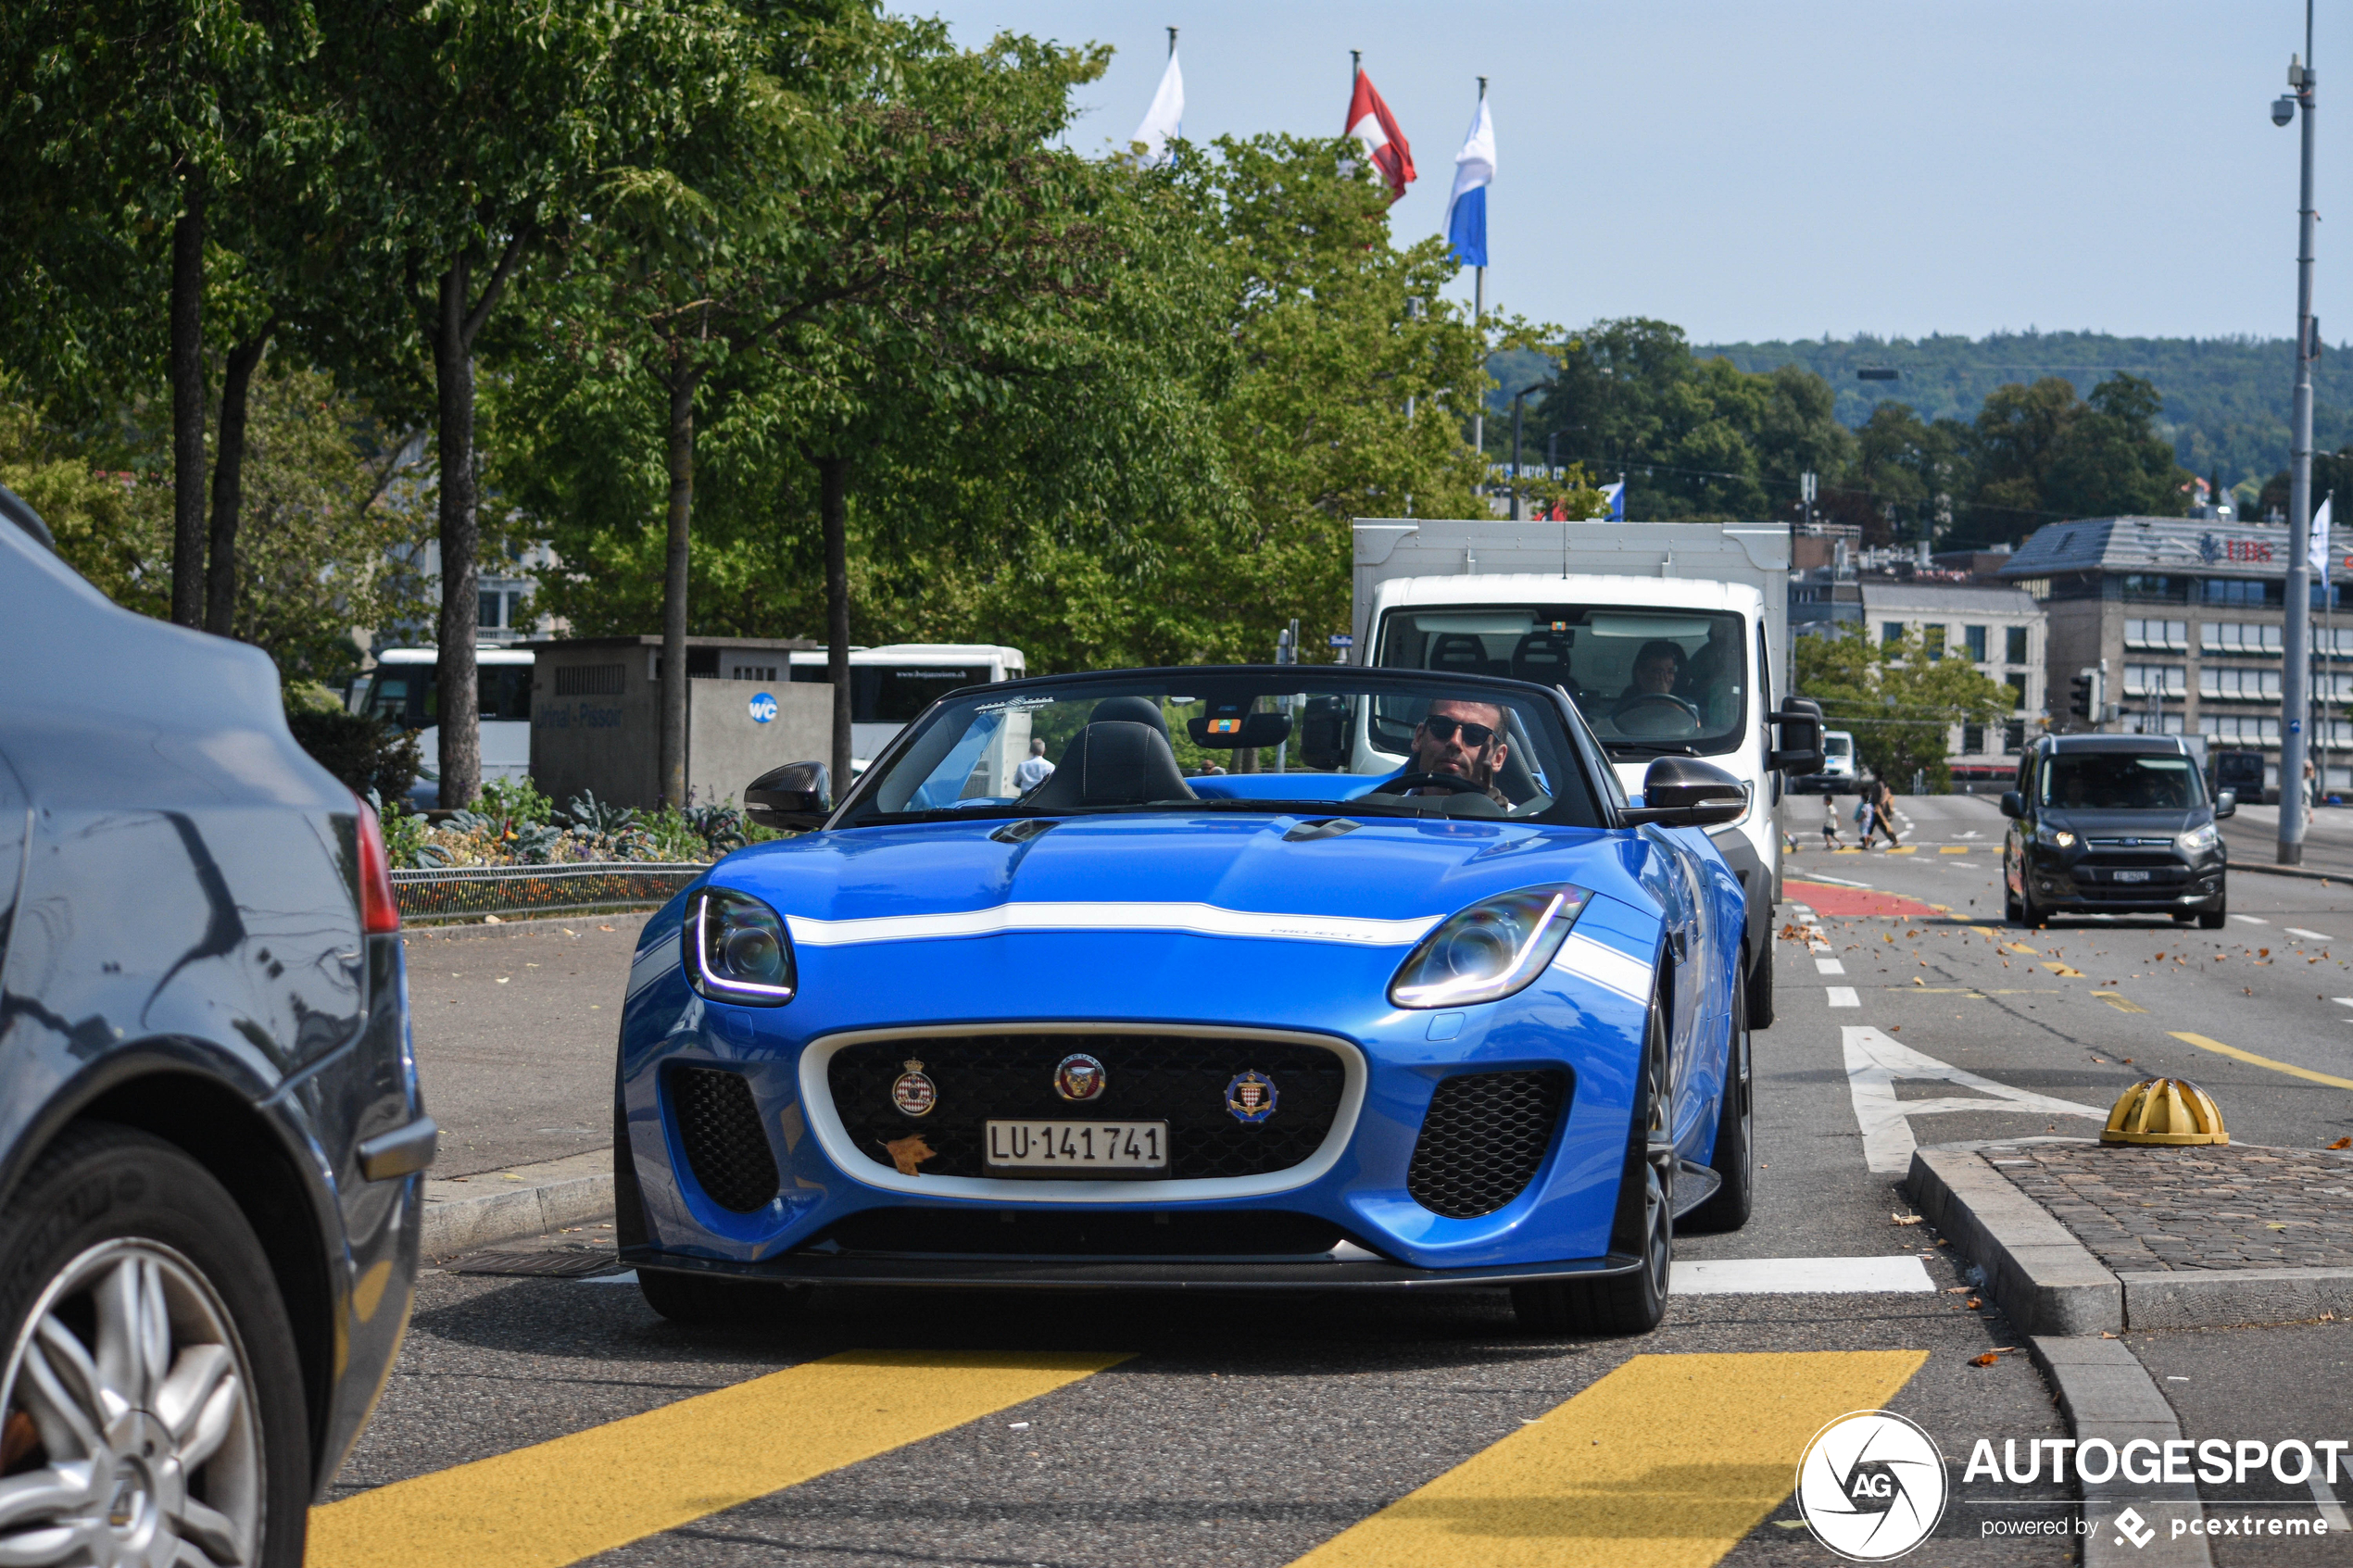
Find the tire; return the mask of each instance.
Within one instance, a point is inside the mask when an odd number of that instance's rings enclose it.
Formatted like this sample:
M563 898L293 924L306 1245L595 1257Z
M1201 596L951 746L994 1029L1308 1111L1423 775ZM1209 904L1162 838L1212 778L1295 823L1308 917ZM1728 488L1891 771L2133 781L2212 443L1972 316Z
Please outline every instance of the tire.
M2172 922L2178 926L2188 927L2197 917L2194 911L2173 911L2171 916Z
M1642 1265L1629 1273L1591 1280L1536 1281L1512 1286L1511 1300L1521 1328L1541 1336L1646 1334L1663 1319L1670 1278L1673 1246L1673 1123L1664 1015L1658 998L1651 1006L1642 1085L1634 1106L1612 1241L1634 1249Z
M1745 1226L1753 1209L1755 1157L1753 1074L1753 1043L1741 997L1743 988L1736 988L1734 1009L1728 1038L1725 1081L1711 1166L1721 1181L1717 1191L1684 1218L1675 1228L1695 1234L1738 1231Z
M2227 917L2227 904L2218 903L2217 907L2210 910L2198 912L2197 925L2202 929L2214 930L2224 928Z
M308 1421L292 1324L255 1233L228 1191L182 1150L142 1132L104 1123L72 1126L40 1158L0 1218L0 1321L8 1357L0 1374L7 1449L16 1451L7 1485L20 1496L0 1529L0 1553L53 1562L235 1562L268 1568L300 1568L312 1485ZM51 1508L21 1499L30 1480L46 1474L57 1500Z
M698 1273L675 1273L640 1269L636 1276L641 1294L652 1309L669 1321L695 1326L776 1326L791 1323L806 1308L810 1288Z
M2045 913L2035 902L2030 889L2022 887L2020 898L2020 923L2029 929L2040 929L2046 923L2047 918Z
M2008 893L2006 888L2004 917L2007 923L2022 924L2024 921L2023 910L2020 900L2016 895Z

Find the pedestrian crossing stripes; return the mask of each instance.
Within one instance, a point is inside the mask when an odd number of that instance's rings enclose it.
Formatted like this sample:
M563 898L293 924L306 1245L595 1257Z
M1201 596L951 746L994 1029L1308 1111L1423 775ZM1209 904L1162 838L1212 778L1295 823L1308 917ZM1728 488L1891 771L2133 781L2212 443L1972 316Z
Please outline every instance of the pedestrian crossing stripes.
M1638 1355L1562 1405L1298 1559L1293 1568L1420 1568L1434 1562L1468 1562L1516 1568L1709 1568L1767 1519L1793 1489L1797 1459L1811 1434L1840 1414L1885 1406L1929 1358L1923 1350Z
M307 1568L559 1568L1053 1392L1128 1358L1125 1352L850 1351L827 1357L557 1439L384 1486L313 1510Z

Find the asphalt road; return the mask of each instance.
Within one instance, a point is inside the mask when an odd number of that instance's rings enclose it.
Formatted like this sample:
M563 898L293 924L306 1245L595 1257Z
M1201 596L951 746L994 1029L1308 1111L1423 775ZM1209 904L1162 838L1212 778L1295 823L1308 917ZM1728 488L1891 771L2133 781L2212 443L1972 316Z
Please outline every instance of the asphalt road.
M1532 1339L1516 1331L1501 1293L1175 1298L839 1292L775 1331L686 1331L655 1317L628 1283L430 1273L382 1411L318 1518L313 1562L975 1564L1596 1563L1831 1563L1789 1501L1791 1467L1806 1433L1844 1411L1881 1405L1920 1422L1944 1451L1956 1496L1921 1562L1980 1563L2074 1562L2068 1539L1984 1536L1989 1523L2070 1515L2064 1488L1964 1480L1973 1446L2066 1436L2048 1391L2022 1354L2014 1333L1914 1226L1895 1184L1910 1143L2090 1134L2121 1088L2153 1071L2192 1075L2215 1093L2238 1140L2315 1147L2353 1129L2353 889L2240 874L2224 932L2115 920L2026 933L1999 924L1998 819L1989 799L1905 799L1911 853L1821 854L1816 804L1795 804L1793 878L1918 900L1909 918L1822 916L1838 974L1796 939L1775 942L1780 1022L1755 1037L1761 1180L1756 1217L1738 1235L1685 1238L1668 1322L1641 1340ZM594 1136L627 935L572 928L411 944L426 1092L492 1164L518 1161L522 1123ZM2339 1434L2350 1329L2327 1325L2133 1338L2195 1436ZM1864 1267L1912 1269L1918 1289L1818 1289ZM2261 1546L2216 1549L2223 1562L2301 1562Z

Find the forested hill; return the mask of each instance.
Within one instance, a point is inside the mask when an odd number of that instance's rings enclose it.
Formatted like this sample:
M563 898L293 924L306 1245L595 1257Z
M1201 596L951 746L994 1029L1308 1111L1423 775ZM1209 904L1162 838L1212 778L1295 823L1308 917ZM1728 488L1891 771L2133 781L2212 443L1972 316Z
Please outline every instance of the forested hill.
M2287 465L2293 347L2285 339L2125 337L2086 332L1996 333L1981 339L1953 336L1693 345L1695 358L1727 357L1744 370L1764 371L1792 363L1820 374L1835 391L1837 418L1858 428L1879 402L1902 401L1926 419L1972 420L1987 394L2005 383L2063 376L2083 395L2112 371L2125 370L2153 382L2165 400L2158 429L2174 442L2179 460L2201 476L2219 469L2226 487L2250 478L2261 483ZM2331 452L2353 442L2353 351L2332 344L2322 354L2316 379L2315 432L2318 449ZM1894 381L1858 381L1856 371L1865 368L1892 368L1899 373Z

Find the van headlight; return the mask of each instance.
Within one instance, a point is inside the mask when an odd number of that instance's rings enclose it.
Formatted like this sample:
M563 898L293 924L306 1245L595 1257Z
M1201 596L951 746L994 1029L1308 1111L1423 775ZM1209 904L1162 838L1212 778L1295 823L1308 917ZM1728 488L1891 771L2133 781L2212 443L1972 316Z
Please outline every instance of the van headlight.
M2035 842L2044 847L2061 849L2072 847L2076 842L2076 835L2070 831L2044 826L2038 826L2035 833Z
M2217 847L2221 841L2218 828L2210 822L2183 833L2177 837L2176 846L2184 853L2194 857L2208 852Z
M1531 887L1484 899L1446 919L1417 944L1396 972L1388 993L1392 1003L1402 1008L1430 1009L1491 1001L1522 990L1554 960L1590 896L1583 888L1560 883Z
M789 935L782 919L761 900L734 890L706 885L690 898L682 936L685 966L691 986L705 998L748 1006L780 1006L793 999L797 985L797 972Z

